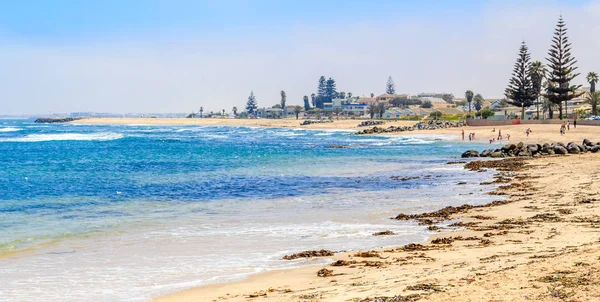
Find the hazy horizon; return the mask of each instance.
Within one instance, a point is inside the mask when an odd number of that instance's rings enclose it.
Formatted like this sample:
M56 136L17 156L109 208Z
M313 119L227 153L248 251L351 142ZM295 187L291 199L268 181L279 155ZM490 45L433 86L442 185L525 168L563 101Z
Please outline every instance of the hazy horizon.
M112 0L92 2L38 0L0 4L0 79L2 83L0 115L40 114L50 112L193 112L203 106L206 111L230 110L234 106L243 109L250 90L254 91L260 108L279 103L281 89L286 91L288 104L302 104L302 97L315 92L320 75L336 79L338 90L360 95L383 94L388 76L393 76L397 93L447 92L461 98L468 89L489 98L502 97L513 67L521 41L527 41L533 59L544 63L558 17L562 14L567 24L573 54L578 61L580 75L574 83L586 86L585 75L590 71L600 72L600 62L595 60L600 44L595 37L600 26L595 20L600 16L600 0L544 1L420 1L416 3L400 1L304 1L300 3L288 3L284 1L147 1L135 0L123 2Z

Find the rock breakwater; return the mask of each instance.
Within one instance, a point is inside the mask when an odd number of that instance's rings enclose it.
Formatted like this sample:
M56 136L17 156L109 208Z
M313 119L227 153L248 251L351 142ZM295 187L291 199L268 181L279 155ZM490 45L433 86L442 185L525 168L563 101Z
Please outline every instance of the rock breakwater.
M466 126L466 123L462 121L457 122L447 121L429 121L425 122L418 123L412 126L398 126L400 127L391 126L387 128L378 127L376 126L372 128L362 130L356 133L359 135L370 134L389 133L410 131L421 130L431 130L447 128L457 128L461 127Z
M574 142L570 142L566 144L559 142L540 144L527 144L520 142L517 144L509 144L497 149L487 149L482 151L481 153L476 150L467 150L462 154L462 158L483 157L499 158L516 157L535 157L551 155L579 154L589 152L596 153L600 151L600 142L592 142L588 139L584 139L581 145Z

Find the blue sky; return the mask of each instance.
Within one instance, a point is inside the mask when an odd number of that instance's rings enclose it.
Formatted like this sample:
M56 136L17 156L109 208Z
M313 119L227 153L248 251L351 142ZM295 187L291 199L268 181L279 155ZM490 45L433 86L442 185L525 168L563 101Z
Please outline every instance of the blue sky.
M528 42L534 58L543 61L558 14L563 14L571 31L574 53L579 59L581 72L600 69L595 56L600 45L588 38L600 16L600 4L597 0L545 1L469 1L392 1L388 0L306 1L227 1L163 1L155 0L51 1L0 1L0 67L0 80L6 84L0 91L0 98L9 101L0 114L83 111L144 112L188 112L201 106L215 110L242 107L250 90L255 90L260 106L277 104L280 89L287 90L289 103L300 103L302 96L313 92L320 74L337 79L339 90L361 95L382 93L387 76L393 76L398 92L415 93L426 91L452 92L459 97L468 88L489 97L502 97L521 39Z

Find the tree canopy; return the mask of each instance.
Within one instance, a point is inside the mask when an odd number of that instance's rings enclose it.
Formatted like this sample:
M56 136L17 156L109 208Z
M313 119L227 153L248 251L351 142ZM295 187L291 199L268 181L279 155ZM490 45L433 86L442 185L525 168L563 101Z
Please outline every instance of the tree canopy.
M393 80L391 76L389 76L386 85L386 93L389 94L394 95L395 93L395 85Z
M252 90L248 98L246 106L246 109L249 114L254 114L257 108L257 103L256 98Z
M515 106L521 107L522 106L528 107L532 105L537 97L537 93L535 92L530 72L531 68L530 56L528 48L523 40L521 44L518 57L513 69L512 75L509 81L508 87L506 88L505 93L509 103Z
M561 15L558 21L554 34L551 47L548 52L548 62L549 72L547 80L548 84L546 97L553 103L558 105L559 113L559 118L563 119L563 101L566 111L567 102L581 95L577 91L582 85L570 85L570 82L580 74L575 72L577 68L575 65L577 62L571 54L571 44L568 40L566 25Z

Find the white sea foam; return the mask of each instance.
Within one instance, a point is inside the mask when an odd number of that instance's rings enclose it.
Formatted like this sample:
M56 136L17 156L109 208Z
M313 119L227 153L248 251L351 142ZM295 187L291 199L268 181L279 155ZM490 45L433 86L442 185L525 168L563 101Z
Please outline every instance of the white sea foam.
M89 134L75 133L49 134L33 134L22 137L4 139L0 141L5 142L34 142L57 141L107 141L120 139L124 137L124 135L117 133L106 132L108 133L93 133Z
M15 132L23 130L22 128L8 127L4 127L6 128L0 128L0 132Z

